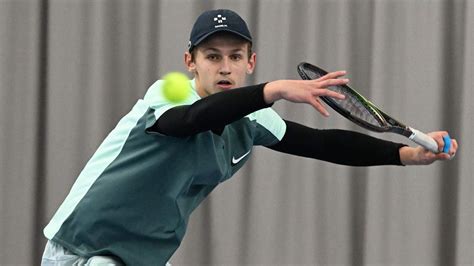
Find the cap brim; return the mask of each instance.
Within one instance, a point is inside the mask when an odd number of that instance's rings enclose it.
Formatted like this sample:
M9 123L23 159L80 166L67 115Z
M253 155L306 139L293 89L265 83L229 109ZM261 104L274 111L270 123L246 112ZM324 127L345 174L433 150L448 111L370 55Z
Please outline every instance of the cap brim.
M252 41L249 37L242 34L233 30L224 28L219 28L204 35L195 42L189 49L190 50L197 46L203 41L212 35L218 32L229 32L234 34L250 42L252 42Z

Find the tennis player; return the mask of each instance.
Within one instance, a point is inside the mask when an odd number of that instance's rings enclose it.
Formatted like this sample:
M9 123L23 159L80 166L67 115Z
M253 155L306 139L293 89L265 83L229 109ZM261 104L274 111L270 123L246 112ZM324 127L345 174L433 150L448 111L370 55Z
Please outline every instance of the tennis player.
M256 55L252 50L252 37L243 19L233 11L220 9L204 12L197 19L191 31L188 50L184 56L185 65L195 78L190 82L194 93L187 101L179 105L170 103L161 97L161 81L158 80L121 120L99 147L77 178L69 194L44 230L45 236L49 239L42 260L42 265L63 265L104 263L134 265L165 265L179 246L184 235L190 214L218 184L228 179L243 166L250 156L254 146L263 146L276 151L352 166L429 164L437 160L447 160L456 152L457 144L455 139L449 153L434 154L420 147L412 147L375 138L355 132L340 130L318 130L283 119L269 107L277 100L309 104L326 117L328 113L318 100L318 96L327 96L341 99L342 95L326 90L327 86L347 84L344 71L333 72L317 80L280 80L245 87L245 78L255 70ZM445 131L430 133L442 150Z

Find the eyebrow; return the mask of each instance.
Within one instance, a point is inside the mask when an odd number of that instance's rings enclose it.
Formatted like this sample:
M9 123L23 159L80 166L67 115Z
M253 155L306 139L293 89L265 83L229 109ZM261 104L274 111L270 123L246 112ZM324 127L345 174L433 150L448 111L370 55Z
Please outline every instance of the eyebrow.
M211 47L207 48L206 49L205 47L204 52L214 52L221 53L221 51L219 49ZM240 52L244 52L245 51L241 48L239 48L231 50L232 53Z

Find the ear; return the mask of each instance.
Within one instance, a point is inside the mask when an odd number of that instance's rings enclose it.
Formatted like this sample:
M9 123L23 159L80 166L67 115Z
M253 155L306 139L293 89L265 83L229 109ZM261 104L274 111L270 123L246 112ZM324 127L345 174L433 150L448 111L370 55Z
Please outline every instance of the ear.
M256 54L254 51L250 57L248 62L247 65L247 74L252 74L255 68L256 64Z
M196 70L196 66L193 60L192 61L192 57L191 53L187 52L185 52L184 57L184 62L186 67L189 72L194 74Z

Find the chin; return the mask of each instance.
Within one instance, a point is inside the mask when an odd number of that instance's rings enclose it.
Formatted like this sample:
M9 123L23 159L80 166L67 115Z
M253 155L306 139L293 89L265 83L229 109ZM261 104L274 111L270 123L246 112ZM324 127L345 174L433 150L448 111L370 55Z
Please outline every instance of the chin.
M228 87L218 87L216 88L216 92L218 92L227 91L235 88L235 86L232 86Z

